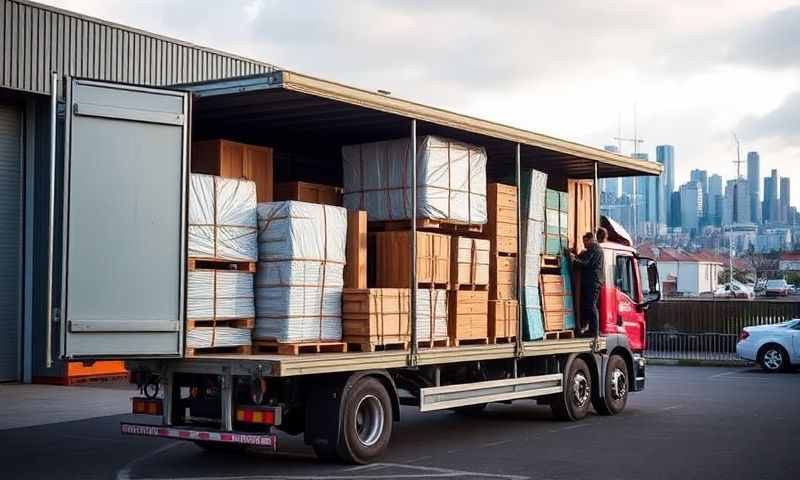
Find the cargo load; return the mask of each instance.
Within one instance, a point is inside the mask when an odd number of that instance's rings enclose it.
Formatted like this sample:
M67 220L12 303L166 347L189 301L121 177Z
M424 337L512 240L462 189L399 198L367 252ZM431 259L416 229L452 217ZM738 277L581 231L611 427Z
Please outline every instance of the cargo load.
M347 211L343 208L295 201L258 204L258 243L259 261L255 280L256 314L255 339L272 340L284 343L294 342L339 341L342 336L341 308L347 225Z
M486 189L486 168L487 156L484 148L434 136L424 136L417 141L417 210L415 216L411 211L411 199L412 169L409 161L411 154L410 139L401 139L346 146L342 146L344 190L343 200L345 208L367 210L370 221L409 220L413 217L462 224L485 224L487 220Z
M188 256L195 258L235 261L255 261L257 257L256 231L257 227L256 206L256 184L250 180L233 179L201 174L191 174L188 207Z
M241 318L251 318L255 317L253 278L253 273L224 270L196 270L188 272L187 303L187 318L193 320L221 320Z
M522 179L522 215L523 222L522 243L524 251L522 255L523 285L521 296L524 329L523 334L525 340L534 340L544 338L544 325L542 311L541 291L539 281L541 262L541 257L544 248L545 214L547 174L532 169L524 172Z

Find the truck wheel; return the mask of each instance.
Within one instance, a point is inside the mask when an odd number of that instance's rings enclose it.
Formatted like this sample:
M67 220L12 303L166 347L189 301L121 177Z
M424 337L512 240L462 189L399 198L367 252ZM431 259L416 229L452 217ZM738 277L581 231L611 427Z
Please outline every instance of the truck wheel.
M594 407L598 414L605 415L615 415L621 413L625 408L630 387L627 366L623 358L617 355L612 355L609 360L606 371L604 390L605 397L600 399L599 395L593 395L592 402Z
M376 458L382 454L388 445L391 434L393 418L392 403L388 393L382 383L375 378L365 377L357 382L349 392L345 395L339 427L339 435L335 445L335 457L342 461L349 463L364 464ZM314 444L315 453L322 459L331 459L334 455L330 448L322 445Z
M563 392L554 396L551 401L551 410L555 417L560 420L571 421L576 421L585 417L588 413L591 406L591 391L592 391L590 370L585 362L581 359L576 358L571 363L569 370L565 376Z
M775 344L768 344L762 348L758 355L758 362L764 370L771 373L774 372L784 371L788 369L789 365L788 353L780 346Z

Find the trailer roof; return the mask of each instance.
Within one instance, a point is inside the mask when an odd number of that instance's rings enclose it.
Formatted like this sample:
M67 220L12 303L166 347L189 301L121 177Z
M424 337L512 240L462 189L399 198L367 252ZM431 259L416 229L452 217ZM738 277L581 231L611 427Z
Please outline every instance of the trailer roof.
M221 133L244 140L269 139L274 143L312 141L338 145L402 137L409 134L408 118L418 119L418 135L437 134L484 146L489 156L489 173L513 171L516 143L521 144L521 158L523 166L559 174L566 178L593 178L595 161L598 165L598 176L603 177L658 175L662 169L658 163L639 160L576 143L366 90L285 70L246 77L184 85L199 98L194 113L201 138L204 124L217 135Z

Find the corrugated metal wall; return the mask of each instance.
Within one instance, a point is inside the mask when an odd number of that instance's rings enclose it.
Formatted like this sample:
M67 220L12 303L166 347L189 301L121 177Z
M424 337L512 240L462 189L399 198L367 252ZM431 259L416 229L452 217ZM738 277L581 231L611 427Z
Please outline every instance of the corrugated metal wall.
M149 85L165 85L269 72L275 68L271 65L203 48L49 7L17 0L0 0L0 87L50 94L50 72L55 71L67 75L119 82Z

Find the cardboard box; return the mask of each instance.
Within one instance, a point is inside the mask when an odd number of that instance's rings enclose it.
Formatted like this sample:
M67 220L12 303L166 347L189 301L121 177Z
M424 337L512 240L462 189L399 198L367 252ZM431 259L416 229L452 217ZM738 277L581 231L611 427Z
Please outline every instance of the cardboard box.
M192 145L192 155L191 172L196 173L202 173L230 178L244 178L255 182L257 202L273 202L273 150L268 147L244 144L222 139L213 139L215 140L195 141Z
M488 291L460 290L451 290L448 294L448 310L449 314L448 329L451 341L455 345L464 340L473 340L488 339Z
M403 288L410 287L411 271L410 249L411 231L388 231L374 233L375 245L375 263L376 287L385 288ZM417 282L421 284L450 285L450 251L451 241L449 235L427 232L417 232Z
M277 184L275 188L275 200L296 200L305 202L338 206L342 206L342 187L297 181L295 182L286 182Z

